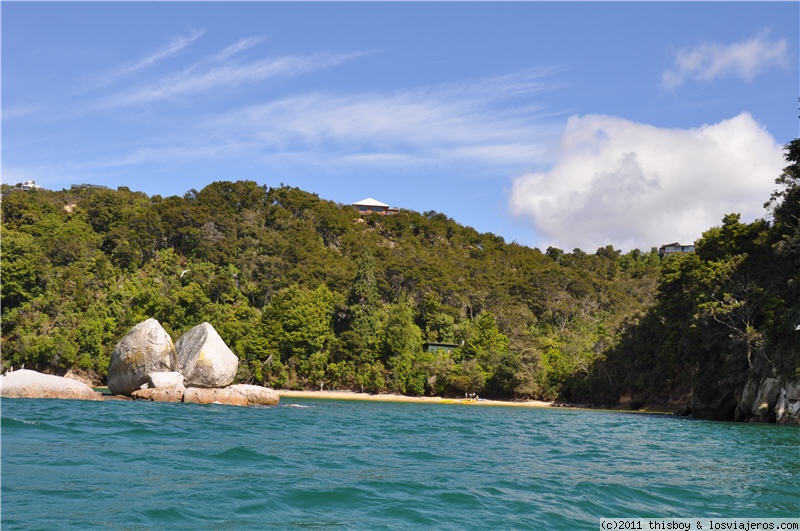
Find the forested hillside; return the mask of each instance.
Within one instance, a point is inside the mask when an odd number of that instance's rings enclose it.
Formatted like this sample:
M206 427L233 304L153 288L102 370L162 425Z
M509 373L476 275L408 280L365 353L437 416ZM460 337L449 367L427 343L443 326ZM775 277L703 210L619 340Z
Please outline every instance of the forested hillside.
M652 305L659 263L656 251L623 254L608 246L590 254L549 249L546 254L457 224L442 213L402 211L392 216L360 216L352 206L337 204L287 186L268 187L246 182L217 182L181 197L152 197L126 189L14 190L4 185L2 236L2 364L62 373L70 369L86 372L102 383L114 345L132 326L149 317L157 318L174 339L195 325L208 320L241 358L239 380L279 387L360 389L415 394L460 394L473 391L486 396L556 399L569 379L582 375L618 341L620 326ZM427 341L459 345L450 351L424 352Z
M203 321L210 322L241 359L238 380L283 388L331 388L412 394L462 395L472 391L490 397L531 398L608 405L675 407L708 418L750 418L749 402L769 378L779 382L800 378L800 139L787 145L788 165L768 203L773 219L744 223L733 213L702 235L693 253L660 258L654 249L623 254L609 246L590 253L549 248L545 253L461 226L442 213L402 211L395 215L360 215L352 206L333 203L295 188L262 186L250 181L218 182L180 197L152 197L124 188L113 190L84 187L61 191L2 189L2 368L23 365L53 373L83 372L102 384L114 345L133 325L153 316L174 338ZM428 351L426 343L449 343L456 348Z
M696 253L670 256L662 262L655 304L645 315L623 331L620 342L606 352L606 358L592 368L591 378L577 380L567 392L572 400L584 400L594 403L613 403L623 396L631 407L653 404L671 405L702 418L774 420L773 406L783 389L800 389L800 188L800 142L800 138L786 145L786 158L790 164L776 180L777 188L765 205L771 212L772 220L742 223L738 214L724 216L721 225L708 229L696 243Z

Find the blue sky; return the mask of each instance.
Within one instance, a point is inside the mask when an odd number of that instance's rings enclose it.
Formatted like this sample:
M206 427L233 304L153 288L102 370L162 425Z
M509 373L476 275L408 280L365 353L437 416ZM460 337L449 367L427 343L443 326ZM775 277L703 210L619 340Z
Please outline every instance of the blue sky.
M55 191L79 183L124 186L153 195L180 195L216 180L249 179L269 186L292 185L346 205L369 196L401 208L441 211L461 223L530 246L588 250L609 244L624 250L692 241L729 212L740 212L746 221L767 215L762 208L783 165L781 145L798 136L798 54L800 6L797 2L538 3L428 2L289 3L97 2L80 3L2 2L2 179L10 184L29 179Z

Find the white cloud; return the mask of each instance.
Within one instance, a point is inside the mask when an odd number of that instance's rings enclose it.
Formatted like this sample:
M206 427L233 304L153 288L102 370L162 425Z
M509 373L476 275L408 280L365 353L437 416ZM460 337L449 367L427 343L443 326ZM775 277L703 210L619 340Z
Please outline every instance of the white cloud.
M261 43L265 39L262 37L251 37L238 40L237 42L227 47L212 58L213 61L224 61L237 54Z
M152 53L140 59L126 63L100 76L98 80L98 84L105 85L116 81L176 55L204 35L205 30L194 30L190 35L177 37L166 45Z
M163 134L157 137L140 139L113 152L105 148L102 158L93 162L98 169L155 163L161 165L189 161L245 160L258 167L320 168L349 174L365 170L408 171L413 168L425 171L462 168L469 179L506 178L542 158L546 151L545 143L557 140L563 115L554 116L531 104L528 95L547 89L549 72L524 71L516 74L386 92L364 92L352 94L312 93L285 97L259 104L228 108L214 115L193 114L170 122Z
M544 90L546 73L523 72L518 74L468 82L395 91L390 93L370 92L345 95L315 93L288 97L240 109L213 120L205 127L220 138L248 141L257 140L262 150L270 153L315 152L315 157L325 163L342 164L358 160L364 163L395 165L401 161L405 164L437 164L457 162L473 162L477 164L520 168L539 158L543 153L542 138L552 138L556 131L550 127L551 117L543 118L541 108L528 105L516 105L509 101L527 89L528 93Z
M730 44L706 43L695 48L678 50L675 56L673 67L663 73L662 82L666 88L673 89L683 85L687 80L710 81L727 77L738 77L749 82L763 72L776 67L785 67L788 63L788 45L786 39L768 40L768 31L763 31L747 41Z
M576 247L588 251L610 244L619 249L646 249L674 241L690 244L707 229L720 223L723 215L738 211L746 221L765 216L762 205L769 195L784 163L781 147L747 112L727 120L693 129L663 129L608 116L594 115L570 118L563 133L556 162L550 171L527 174L514 180L509 205L515 215L528 217L547 245L570 250Z
M195 65L142 87L110 97L95 107L102 109L123 106L144 104L207 91L224 87L233 87L249 82L255 82L280 76L294 76L317 70L338 66L362 55L358 53L338 54L320 53L306 56L285 56L273 59L264 59L242 64L225 64L204 69L200 69ZM216 59L225 58L236 51L229 47L222 51Z
M8 107L4 107L2 110L2 117L4 121L17 118L25 117L29 115L37 113L45 109L45 106L38 104L23 104L18 106Z

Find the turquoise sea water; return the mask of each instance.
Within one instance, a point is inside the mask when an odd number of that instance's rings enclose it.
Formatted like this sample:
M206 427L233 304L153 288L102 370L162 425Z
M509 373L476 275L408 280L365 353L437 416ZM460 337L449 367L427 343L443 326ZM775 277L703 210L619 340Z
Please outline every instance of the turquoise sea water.
M599 529L600 517L797 517L800 513L800 429L785 426L702 422L666 417L577 410L287 399L275 408L241 408L209 405L108 401L104 402L4 399L2 403L2 529Z

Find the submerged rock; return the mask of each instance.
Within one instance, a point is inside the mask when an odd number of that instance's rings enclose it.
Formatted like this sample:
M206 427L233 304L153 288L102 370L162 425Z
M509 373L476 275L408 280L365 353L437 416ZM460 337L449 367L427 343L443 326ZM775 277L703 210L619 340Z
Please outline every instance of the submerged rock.
M278 392L272 389L256 385L238 384L226 387L229 389L237 391L246 397L248 405L267 406L271 406L278 405L280 398Z
M218 404L247 407L248 405L248 399L241 393L233 389L187 387L184 393L183 401L202 404Z
M23 369L0 375L0 396L7 398L51 398L89 400L102 400L101 396L90 387L82 382L73 379L40 373L32 370Z
M133 327L120 341L116 346L113 352L108 371L108 386L111 393L129 396L143 384L147 382L148 373L172 371L177 365L177 360L175 347L170 337L157 320L151 318Z
M225 343L210 323L204 322L185 333L176 343L177 359L177 369L184 377L187 386L211 388L221 388L233 383L238 367L238 358Z

